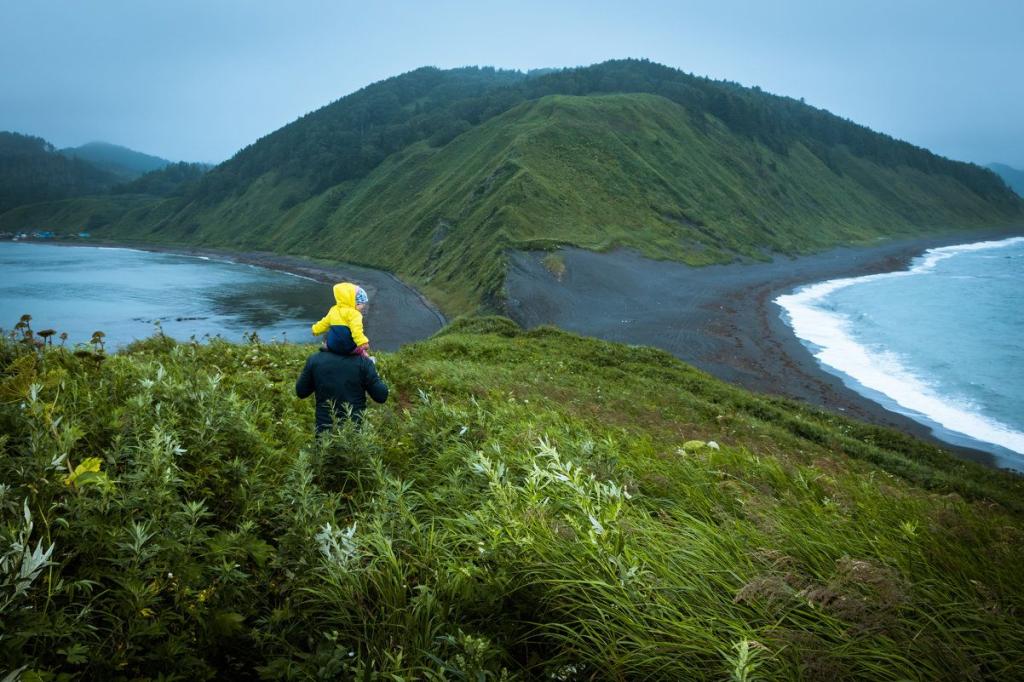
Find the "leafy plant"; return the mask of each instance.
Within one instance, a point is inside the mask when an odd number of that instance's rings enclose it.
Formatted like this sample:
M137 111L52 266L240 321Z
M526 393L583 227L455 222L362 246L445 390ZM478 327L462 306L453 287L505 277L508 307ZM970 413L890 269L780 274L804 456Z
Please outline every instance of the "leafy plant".
M1024 554L1024 487L1020 478L960 462L923 443L797 405L730 388L654 349L630 349L549 329L525 332L502 318L470 318L454 323L434 338L378 358L394 398L368 413L362 429L348 424L315 441L311 405L294 398L292 382L312 348L283 344L178 343L162 334L98 361L58 347L35 348L7 338L0 346L0 668L27 679L592 679L960 678L1013 676L1024 652L1017 610L1024 589L1016 576Z

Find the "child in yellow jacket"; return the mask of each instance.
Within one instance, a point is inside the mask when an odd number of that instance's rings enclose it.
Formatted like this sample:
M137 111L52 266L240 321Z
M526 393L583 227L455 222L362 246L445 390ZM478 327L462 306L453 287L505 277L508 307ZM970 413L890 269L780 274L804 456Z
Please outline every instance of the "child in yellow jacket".
M345 282L334 285L333 289L336 305L332 306L324 317L312 326L312 334L317 335L325 333L332 325L346 325L350 330L357 347L353 354L368 356L369 340L364 333L363 326L362 312L368 302L367 293L360 287L352 283Z

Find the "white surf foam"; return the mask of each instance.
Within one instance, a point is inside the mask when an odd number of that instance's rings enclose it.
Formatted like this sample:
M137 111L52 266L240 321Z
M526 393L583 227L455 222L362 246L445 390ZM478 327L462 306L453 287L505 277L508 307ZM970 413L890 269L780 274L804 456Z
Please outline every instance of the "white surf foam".
M1024 242L1024 238L1016 237L1007 240L982 242L931 249L913 262L910 270L859 277L838 279L803 287L791 294L779 296L775 300L787 313L791 327L798 337L814 346L813 354L821 363L850 377L863 386L884 395L905 410L921 415L948 430L966 435L977 440L1001 446L1024 455L1024 434L983 414L976 405L968 401L945 395L925 379L914 374L897 354L880 349L872 349L857 342L853 337L851 320L828 307L824 299L834 292L852 285L896 277L919 276L931 272L940 261L963 253L1006 247Z
M138 253L151 253L153 252L141 249L126 247L100 246L94 246L82 244L74 246L81 246L87 248L93 248L99 250L107 250L124 251Z

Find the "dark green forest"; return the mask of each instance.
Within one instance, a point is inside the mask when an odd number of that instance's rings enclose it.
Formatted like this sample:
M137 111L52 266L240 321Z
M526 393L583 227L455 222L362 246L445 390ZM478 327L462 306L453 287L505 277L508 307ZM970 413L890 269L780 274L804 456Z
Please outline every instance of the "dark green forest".
M422 140L437 148L463 132L524 102L551 95L581 96L617 93L646 93L660 95L686 108L699 122L705 113L725 123L732 132L759 142L782 154L798 141L808 146L829 168L836 168L837 147L888 168L903 166L931 174L948 174L976 193L992 201L1006 201L1005 187L992 172L975 165L952 161L791 98L777 96L731 82L700 77L645 60L626 59L532 76L519 72L473 67L443 71L429 66L367 86L258 140L212 172L198 188L198 194L207 201L223 199L230 191L273 169L283 177L313 178L312 194L344 181L364 177L387 156Z
M117 185L110 191L115 194L146 194L165 197L182 196L193 190L197 183L210 168L208 164L198 163L180 162L168 165L158 170L151 171L132 181Z
M0 132L0 213L19 205L102 192L114 184L115 176L80 159L64 157L54 147L42 138L10 132Z
M199 179L212 167L208 164L183 162L173 163L120 146L104 143L90 143L79 147L59 150L42 138L11 132L0 132L0 214L13 207L69 198L103 194L141 194L164 197L181 196L194 189Z

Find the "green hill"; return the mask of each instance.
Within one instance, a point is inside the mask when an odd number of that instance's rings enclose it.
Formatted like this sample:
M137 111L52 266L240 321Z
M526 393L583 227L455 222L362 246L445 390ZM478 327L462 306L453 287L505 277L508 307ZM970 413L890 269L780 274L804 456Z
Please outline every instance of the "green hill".
M627 246L650 256L700 264L765 257L766 252L803 253L836 245L935 231L1024 225L1024 203L990 170L945 159L796 101L730 83L700 78L645 61L623 60L583 68L528 75L490 69L422 69L371 85L262 138L207 174L179 198L122 214L108 204L96 237L278 251L348 261L392 270L422 289L449 313L501 308L507 250L569 244L598 249ZM90 208L42 204L0 216L0 230L59 214L85 216Z
M57 152L53 146L41 138L10 132L0 132L0 214L19 205L62 199L73 196L102 192L114 184L116 178L111 174L79 159L69 159ZM37 224L23 224L13 229L30 230L38 228Z
M122 146L104 142L91 142L80 146L60 149L59 153L67 157L80 159L115 176L122 182L130 181L152 171L160 170L172 163L168 160L133 150Z
M999 175L1006 183L1011 188L1020 196L1024 196L1024 170L1017 169L1004 164L993 163L986 166L991 170Z
M212 168L209 164L180 162L170 163L159 169L150 171L128 182L116 186L110 191L114 194L144 194L167 197L172 196L184 196L197 185L202 176Z
M0 340L0 670L21 670L26 679L810 679L1011 679L1024 661L1020 567L1024 558L1023 479L965 463L901 434L730 387L653 348L629 348L544 328L525 333L506 319L461 320L429 340L380 357L379 368L393 390L390 402L370 409L364 430L344 429L320 445L312 443L313 406L293 397L293 381L312 347L277 344L179 344L157 336L112 357Z

